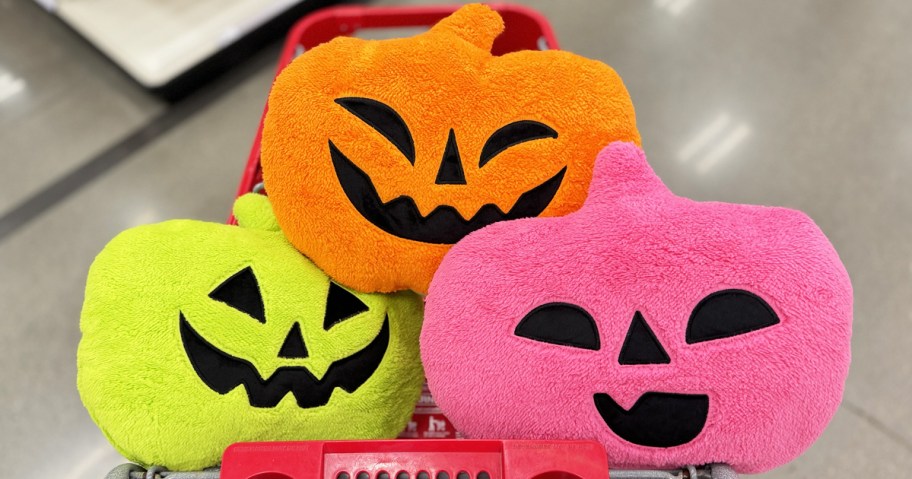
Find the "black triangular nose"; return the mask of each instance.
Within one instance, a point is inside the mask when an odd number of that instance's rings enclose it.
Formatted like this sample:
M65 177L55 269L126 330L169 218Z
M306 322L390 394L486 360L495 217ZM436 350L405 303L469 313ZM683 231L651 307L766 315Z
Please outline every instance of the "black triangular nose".
M665 364L670 363L670 358L655 335L646 322L641 313L637 311L634 316L628 331L618 359L619 363L623 365L656 364Z
M465 176L455 136L455 132L451 128L440 167L438 172L435 183L439 185L447 184L454 185L466 185Z
M296 322L291 329L283 343L278 356L283 358L294 359L302 359L308 357L308 352L303 339L303 335L301 331L299 323Z

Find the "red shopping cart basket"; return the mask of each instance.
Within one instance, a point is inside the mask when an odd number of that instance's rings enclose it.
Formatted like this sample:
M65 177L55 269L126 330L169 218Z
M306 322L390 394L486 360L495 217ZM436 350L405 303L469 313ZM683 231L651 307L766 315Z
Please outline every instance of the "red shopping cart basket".
M599 443L588 441L492 440L453 440L453 428L436 407L425 387L413 420L402 436L420 440L270 442L233 444L225 452L220 469L190 472L168 471L159 467L143 468L135 464L125 464L111 471L105 479L609 479L728 479L736 479L737 475L726 465L690 466L677 470L609 470L605 450ZM288 35L278 65L276 75L299 54L340 35L354 35L364 29L429 27L456 10L458 6L410 7L379 8L354 6L342 6L318 11L299 21ZM493 44L494 55L533 49L557 49L557 42L549 24L542 15L527 7L493 3L492 8L500 13L505 23L505 31ZM263 123L262 118L237 192L238 196L257 190L262 181L260 165L260 141Z

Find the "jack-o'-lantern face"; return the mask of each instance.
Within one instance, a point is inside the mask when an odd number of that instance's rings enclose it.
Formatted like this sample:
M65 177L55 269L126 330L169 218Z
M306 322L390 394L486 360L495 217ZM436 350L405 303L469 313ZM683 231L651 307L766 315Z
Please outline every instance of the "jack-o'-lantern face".
M352 395L377 371L389 346L390 334L389 316L372 314L370 308L355 295L330 281L322 321L319 315L292 321L290 327L286 318L274 318L267 322L261 290L252 267L247 266L223 282L207 296L236 310L242 322L253 320L264 325L258 328L279 329L280 335L258 332L263 341L248 341L246 347L236 345L229 339L225 342L238 351L245 350L247 358L238 357L224 351L198 332L181 311L179 325L181 339L189 361L202 381L216 393L224 395L241 386L246 392L250 406L256 407L274 407L289 394L294 396L299 408L309 408L327 405L336 387ZM365 346L344 357L325 359L319 362L327 364L320 379L302 362L310 358L301 324L305 322L321 323L322 331L314 325L305 326L312 343L317 341L341 343L351 338L345 337L340 339L330 338L335 333L346 335L342 328L333 328L342 321L365 321L374 323L382 316L382 321L376 336L369 340ZM271 375L262 374L253 363L253 358L267 364L274 363ZM223 317L217 325L209 328L219 330L225 327ZM272 343L269 339L283 336L282 343ZM375 324L361 326L369 330L377 329Z
M422 300L415 293L363 294L338 285L292 247L279 230L266 197L250 194L238 200L234 209L241 227L185 220L137 227L120 234L97 256L89 275L81 323L83 336L79 346L78 381L83 403L116 448L133 461L181 470L215 466L226 446L239 441L376 438L393 438L405 427L420 393L423 377L418 350Z
M494 57L490 46L503 27L499 16L486 7L471 4L428 31L413 38L377 41L339 38L303 54L281 73L271 92L262 143L262 161L265 183L281 226L296 247L342 284L367 292L412 289L423 293L444 253L466 234L498 221L523 217L563 215L578 208L585 197L594 157L600 147L613 140L639 141L630 99L615 71L603 64L560 51L526 51Z
M811 219L799 211L746 205L697 202L673 195L652 172L641 150L631 143L614 143L598 159L587 203L577 212L558 218L530 218L495 224L458 242L444 259L430 287L420 345L431 393L456 428L471 438L595 439L604 445L614 466L621 468L667 468L723 462L744 473L760 473L794 459L817 439L839 405L849 364L853 293L847 274L831 244Z
M539 215L548 207L561 185L567 166L563 167L542 183L520 194L514 204L505 213L494 203L483 204L468 220L454 207L445 203L434 208L424 215L413 198L403 195L388 202L382 200L369 176L355 164L330 140L329 150L335 172L343 191L359 214L375 226L396 237L426 243L450 245L471 232L498 221ZM336 102L379 132L393 144L410 164L416 163L414 141L406 124L392 108L378 101L361 98L340 98ZM477 163L479 169L509 148L529 141L558 138L558 133L548 125L532 120L519 120L499 128L484 142ZM433 185L468 185L454 129L450 129L442 157L433 181Z
M596 391L592 396L594 407L610 430L619 438L631 444L651 448L667 448L684 445L694 440L705 429L711 405L710 395L703 393L688 393L650 390L635 398L635 402L627 407L621 406L610 392ZM685 344L692 345L740 336L779 324L780 320L774 310L760 296L744 290L731 289L710 293L698 303L689 316L685 330ZM536 307L521 319L514 330L514 336L560 347L602 351L598 321L583 307L575 304L550 302ZM651 365L656 371L672 362L670 356L640 311L636 309L624 334L622 343L605 348L617 352L618 371L629 370L623 366Z

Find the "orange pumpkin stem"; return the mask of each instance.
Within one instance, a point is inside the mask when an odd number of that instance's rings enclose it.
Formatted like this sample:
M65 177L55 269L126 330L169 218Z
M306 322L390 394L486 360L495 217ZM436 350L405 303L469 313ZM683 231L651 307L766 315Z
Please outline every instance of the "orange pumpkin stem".
M480 4L470 4L462 7L450 16L441 21L430 30L432 33L445 32L453 34L485 51L491 51L494 40L504 31L504 23L499 14L486 5Z

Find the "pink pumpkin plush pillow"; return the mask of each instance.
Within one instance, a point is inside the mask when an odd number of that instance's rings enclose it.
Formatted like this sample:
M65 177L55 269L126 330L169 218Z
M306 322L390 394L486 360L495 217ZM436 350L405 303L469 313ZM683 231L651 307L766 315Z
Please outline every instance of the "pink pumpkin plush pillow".
M448 253L430 285L421 347L429 385L440 406L459 430L474 438L593 438L604 444L613 467L664 467L723 462L744 473L760 473L793 460L818 438L839 405L850 360L852 293L851 282L833 247L811 219L799 211L780 208L693 201L673 195L650 169L642 151L632 143L614 143L600 153L586 205L566 217L521 219L491 225L466 237Z

